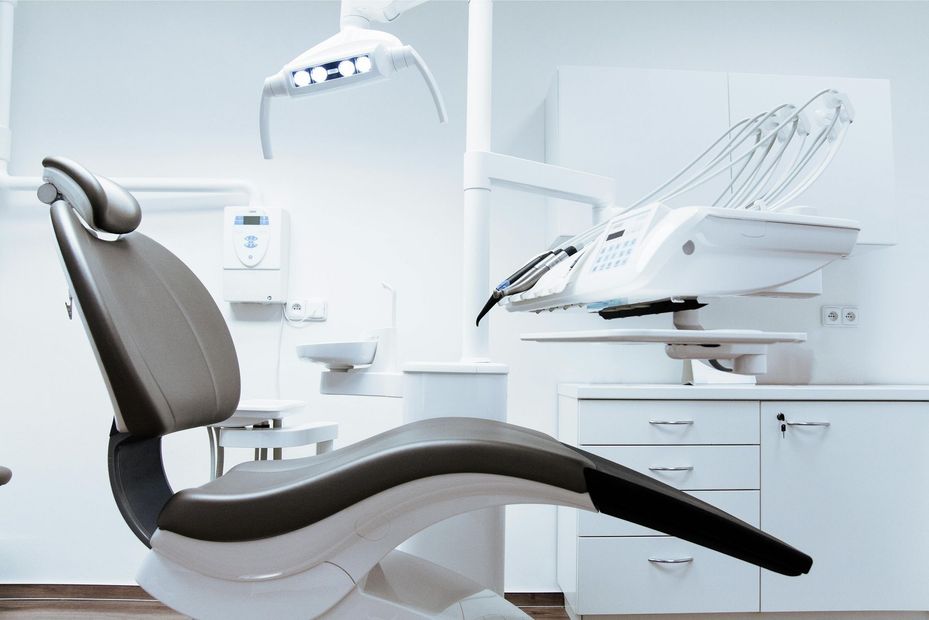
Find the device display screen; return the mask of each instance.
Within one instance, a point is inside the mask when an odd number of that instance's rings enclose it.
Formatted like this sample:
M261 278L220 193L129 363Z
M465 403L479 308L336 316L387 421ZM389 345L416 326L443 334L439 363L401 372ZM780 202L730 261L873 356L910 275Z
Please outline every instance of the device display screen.
M235 225L269 225L268 216L250 215L243 216L235 216Z
M622 237L625 233L625 229L608 234L607 241Z

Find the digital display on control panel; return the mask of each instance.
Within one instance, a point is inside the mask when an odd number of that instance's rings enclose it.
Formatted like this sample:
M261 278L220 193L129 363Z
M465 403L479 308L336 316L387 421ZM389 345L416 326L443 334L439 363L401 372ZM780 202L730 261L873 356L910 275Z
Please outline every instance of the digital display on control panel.
M613 223L602 245L593 262L592 272L600 272L620 268L626 265L634 251L637 244L639 231L643 224L643 219L641 215L630 218L626 218Z
M625 233L625 229L623 229L618 231L611 233L607 236L607 241L610 241L616 238L622 237Z
M268 216L249 215L241 216L235 216L235 225L269 225Z

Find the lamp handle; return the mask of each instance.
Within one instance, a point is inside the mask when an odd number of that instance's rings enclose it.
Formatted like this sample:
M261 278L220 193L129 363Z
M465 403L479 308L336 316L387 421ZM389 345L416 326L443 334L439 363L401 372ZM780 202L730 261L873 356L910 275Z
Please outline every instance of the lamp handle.
M271 100L274 95L272 91L272 81L275 75L266 79L261 94L259 110L259 139L261 152L264 159L273 159L273 154L270 132L270 108Z
M432 96L438 115L440 123L447 123L447 113L442 95L437 83L432 73L423 59L413 47L405 44L404 46L390 50L391 56L396 69L406 68L412 64L418 69L424 80Z

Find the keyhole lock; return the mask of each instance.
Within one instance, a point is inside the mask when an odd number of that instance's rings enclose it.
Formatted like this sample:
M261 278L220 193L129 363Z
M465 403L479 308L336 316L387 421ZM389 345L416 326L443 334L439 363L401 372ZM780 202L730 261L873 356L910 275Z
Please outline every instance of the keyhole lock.
M778 421L780 422L780 428L783 437L786 437L786 433L787 427L786 422L786 418L785 414L781 412L776 416Z

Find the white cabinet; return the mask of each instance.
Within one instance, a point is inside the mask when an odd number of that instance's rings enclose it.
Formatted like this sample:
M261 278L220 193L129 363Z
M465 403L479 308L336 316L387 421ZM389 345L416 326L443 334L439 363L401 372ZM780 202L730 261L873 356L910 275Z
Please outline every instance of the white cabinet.
M928 610L929 598L929 404L906 402L767 402L761 404L762 457L761 528L810 554L815 560L810 574L796 580L762 570L761 611ZM782 423L788 424L786 432L779 430ZM796 423L829 423L825 426ZM777 419L783 413L784 423Z
M579 399L564 395L559 400L560 439L690 493L757 526L759 517L760 454L759 403L716 400L657 400ZM558 511L558 577L570 609L584 617L610 614L751 612L759 609L759 568L718 553L615 518L565 508Z
M784 540L815 558L811 574L795 578L781 576L651 530L605 516L562 508L558 512L558 578L570 610L579 618L644 614L769 612L929 611L929 442L929 387L883 386L589 386L573 384L559 387L559 432L561 440L622 464L686 491ZM663 559L688 559L678 563L654 562Z

